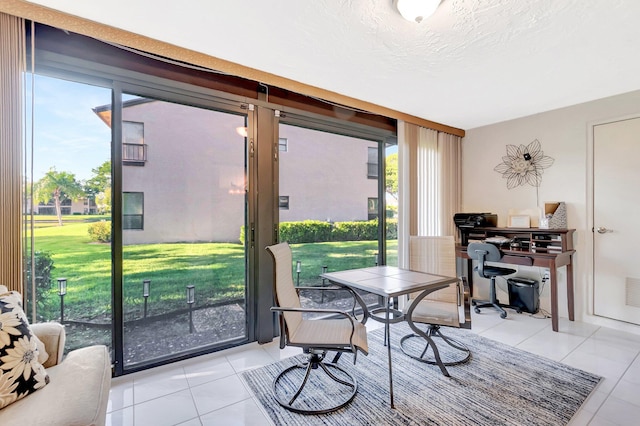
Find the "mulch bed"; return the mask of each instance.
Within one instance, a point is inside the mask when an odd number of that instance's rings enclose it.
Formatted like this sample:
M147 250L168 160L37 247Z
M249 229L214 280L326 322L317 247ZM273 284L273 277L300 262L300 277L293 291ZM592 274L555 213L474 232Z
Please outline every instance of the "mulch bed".
M220 342L245 336L246 322L244 307L237 303L193 310L194 333L190 333L188 313L181 312L173 316L164 315L158 319L151 317L146 320L125 323L124 338L124 363L128 366L173 354ZM107 327L99 327L73 322L66 325L67 342L65 348L66 352L81 347L97 344L103 344L111 347L111 329ZM353 303L351 298L345 298L345 291L327 290L323 300L320 291L302 295L303 306L312 307L336 308L349 311ZM364 300L370 304L375 300L368 296Z

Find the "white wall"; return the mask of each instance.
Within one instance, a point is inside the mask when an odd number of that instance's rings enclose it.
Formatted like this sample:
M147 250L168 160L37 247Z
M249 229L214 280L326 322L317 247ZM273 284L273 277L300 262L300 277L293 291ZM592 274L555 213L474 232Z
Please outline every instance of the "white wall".
M589 300L592 283L591 241L592 235L589 205L591 188L588 183L592 171L588 163L590 145L588 134L594 122L640 113L640 90L629 93L509 121L468 130L463 141L463 212L490 212L498 214L498 226L506 226L509 209L529 209L550 201L563 201L567 203L568 227L576 229L574 245L577 252L574 256L575 296L575 311L577 320L640 332L640 328L622 323L593 316ZM526 145L538 138L545 154L555 159L554 165L544 171L539 193L539 205L536 198L536 188L528 185L508 190L503 176L493 170L506 154L506 144ZM565 267L559 270L559 316L567 318L566 297L566 278ZM539 279L542 272L536 268L520 267L520 275ZM541 296L541 308L550 311L549 290L547 285ZM486 293L486 283L481 283L475 296L485 297ZM634 217L638 212L620 212ZM508 296L499 293L506 303ZM506 289L506 283L498 281ZM474 278L474 284L480 280Z

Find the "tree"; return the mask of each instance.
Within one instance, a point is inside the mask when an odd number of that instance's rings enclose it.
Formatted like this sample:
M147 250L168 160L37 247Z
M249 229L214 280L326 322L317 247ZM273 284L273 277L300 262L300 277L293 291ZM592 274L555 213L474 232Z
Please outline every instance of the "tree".
M85 183L84 188L86 194L95 200L98 209L100 213L109 213L111 210L111 161L107 160L98 167L91 170L94 175Z
M52 168L34 185L34 200L38 203L47 203L53 198L59 225L62 226L61 202L67 199L76 200L85 195L81 185L76 179L74 174L67 172L59 172Z
M385 168L385 174L386 192L397 200L398 194L398 153L394 153L387 156L385 160L386 167Z
M109 187L104 190L105 191L99 193L95 195L95 201L97 209L100 214L107 214L111 213L111 188Z

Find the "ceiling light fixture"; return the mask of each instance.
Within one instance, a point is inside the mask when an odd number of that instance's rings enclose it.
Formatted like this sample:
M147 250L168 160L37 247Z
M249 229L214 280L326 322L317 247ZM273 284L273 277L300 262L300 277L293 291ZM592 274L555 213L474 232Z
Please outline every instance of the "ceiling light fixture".
M420 23L423 19L428 17L433 14L441 2L441 0L393 0L394 5L404 18L410 21Z
M243 126L239 126L241 127L236 127L236 130L237 134L245 138L248 136L248 131L247 127Z

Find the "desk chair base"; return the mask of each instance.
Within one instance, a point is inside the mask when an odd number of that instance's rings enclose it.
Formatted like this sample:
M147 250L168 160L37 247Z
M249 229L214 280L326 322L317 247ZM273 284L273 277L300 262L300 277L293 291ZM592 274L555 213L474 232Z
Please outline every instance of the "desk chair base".
M282 407L291 411L302 414L324 414L335 411L348 405L355 397L357 390L357 382L355 377L333 363L326 363L322 361L326 355L326 351L318 350L310 350L308 359L306 362L294 365L282 371L273 381L273 394L275 398ZM339 385L345 390L338 392L343 396L336 403L332 404L328 407L312 407L303 403L294 405L306 386L313 371L322 371L331 379L331 383ZM287 395L279 389L281 382L287 382L291 383L300 378L300 370L304 370L304 375L296 391ZM298 369L298 374L292 373Z
M521 308L514 306L500 303L497 299L495 301L479 300L472 300L472 304L474 307L474 311L479 314L481 308L492 307L500 312L500 317L504 319L507 317L507 313L504 308L514 309L519 314L523 313L522 312Z
M496 295L496 276L492 276L490 279L490 284L489 289L490 291L489 300L480 300L474 299L471 301L474 308L475 313L479 314L481 308L490 307L494 308L500 312L500 317L503 319L507 317L507 312L503 308L515 309L518 313L522 313L521 308L505 304L500 303ZM516 271L503 268L494 267L494 270L503 270L508 273L512 273Z
M430 325L423 335L415 334L408 334L401 338L400 345L402 351L408 356L422 362L433 365L438 365L445 376L450 377L445 367L457 365L467 362L471 357L471 351L462 343L443 334L440 330L440 326L436 325ZM434 340L436 337L448 346L441 345L439 351ZM415 341L414 338L420 338L422 342ZM420 351L422 344L424 344L424 348ZM429 348L432 349L431 353L428 352Z

